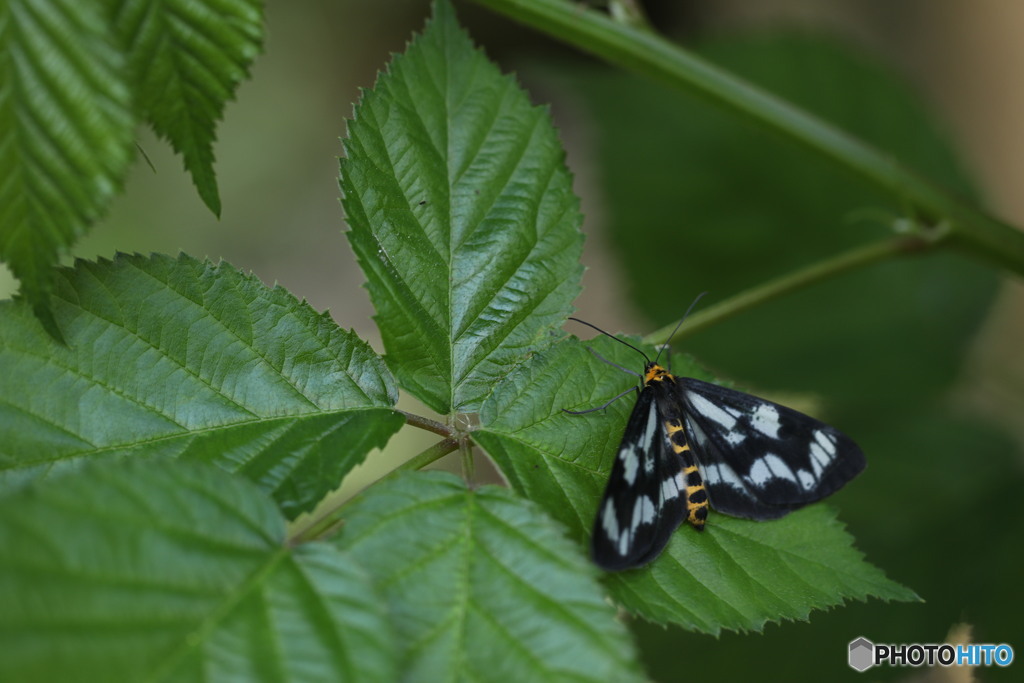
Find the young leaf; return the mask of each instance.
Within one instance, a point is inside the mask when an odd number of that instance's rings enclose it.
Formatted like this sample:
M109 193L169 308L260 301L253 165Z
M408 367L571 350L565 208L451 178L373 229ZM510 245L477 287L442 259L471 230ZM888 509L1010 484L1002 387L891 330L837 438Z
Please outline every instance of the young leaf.
M721 629L758 630L769 620L805 618L812 608L824 609L854 598L915 599L914 593L889 580L851 547L851 540L826 506L816 505L773 522L751 522L712 512L702 534L687 526L680 528L661 557L646 568L609 575L607 582L615 598L627 608L652 621L675 623L688 628L717 634ZM596 360L579 342L567 341L533 357L497 386L480 411L481 427L473 436L502 469L513 488L541 504L553 516L569 526L573 537L588 544L597 508L634 398L626 396L604 410L582 416L566 415L561 409L579 410L598 406L639 380ZM608 359L626 367L637 365L637 353L608 339L597 339L587 344ZM706 374L675 358L674 373L706 379ZM541 403L537 396L551 397Z
M438 412L475 411L495 381L526 354L550 342L549 333L563 322L580 287L581 219L562 151L545 109L532 107L513 79L498 72L458 26L448 0L439 0L424 32L390 66L356 108L345 145L341 182L351 244L367 277L389 363L402 385Z
M263 35L262 3L258 0L130 0L118 4L115 29L127 55L134 82L138 107L157 133L170 141L174 149L183 155L185 164L202 199L213 213L220 215L220 203L214 171L212 143L215 138L215 125L238 84L248 75L248 68L259 52Z
M542 680L607 681L639 680L630 639L594 579L595 570L563 536L561 530L535 506L502 488L487 486L473 491L452 475L435 472L404 475L371 488L352 504L351 515L336 542L357 557L384 590L403 652L398 656L404 680L538 681Z
M61 347L43 334L24 305L0 301L0 470L0 488L96 459L127 456L170 457L210 462L250 478L273 495L290 518L310 508L373 448L382 446L404 421L391 407L398 398L392 377L369 346L281 288L272 289L226 264L216 265L186 257L121 255L112 262L78 262L74 269L62 270L53 306L70 345Z
M0 680L21 681L304 680L394 681L394 642L382 603L369 579L349 556L322 542L293 549L283 545L285 522L271 500L249 482L204 464L134 462L93 464L77 474L38 481L0 500L0 637Z
M102 3L55 0L44 3L22 0L0 2L0 257L22 282L22 293L42 311L53 283L52 267L61 252L75 241L106 207L119 188L134 152L130 93L124 75L124 61L107 26Z

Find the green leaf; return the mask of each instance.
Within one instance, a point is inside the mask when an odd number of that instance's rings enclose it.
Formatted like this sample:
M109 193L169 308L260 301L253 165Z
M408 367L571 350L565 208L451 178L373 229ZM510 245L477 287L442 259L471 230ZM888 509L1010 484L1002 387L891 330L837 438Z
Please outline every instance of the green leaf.
M404 680L457 681L626 681L639 679L629 637L594 579L596 571L538 508L502 488L487 486L473 490L452 475L435 472L402 475L368 490L352 504L351 515L336 542L357 557L384 590L400 642L404 647L400 659Z
M616 395L637 384L638 379L595 360L588 347L626 368L637 367L638 354L609 339L597 338L585 346L575 340L563 342L536 354L497 385L480 410L480 428L473 432L473 440L483 448L497 464L513 489L542 505L550 515L567 526L572 536L580 542L588 539L595 513L610 471L611 455L616 449L635 398L627 396L588 416L569 415L562 410L585 410L600 406Z
M811 623L768 629L758 639L726 634L716 640L674 629L633 625L641 648L648 652L647 669L654 680L673 680L676 670L671 652L701 647L702 675L711 682L750 679L752 662L765 671L786 670L786 681L813 682L851 677L845 656L836 656L836 644L845 644L858 634L879 642L900 642L909 633L935 633L939 641L951 626L967 619L978 633L1012 634L1020 631L1019 613L1007 607L1008 597L1020 590L1019 574L1013 571L988 571L984 568L1015 567L1019 561L1017 544L1006 541L1024 535L1024 510L1019 501L1024 475L1019 466L1020 448L1007 436L964 417L963 410L937 404L924 417L901 414L877 414L869 428L855 427L861 445L869 456L869 467L842 496L842 519L858 531L857 544L885 566L886 572L907 581L925 602L900 605L878 603L816 615ZM800 666L793 667L793 652L801 652ZM976 575L985 570L984 580L967 579Z
M594 142L602 170L602 200L608 206L611 237L629 279L632 299L661 326L677 319L698 291L710 290L704 306L796 269L889 235L907 210L900 197L887 195L811 151L796 146L698 99L622 73L586 68L565 73L553 85L578 93L593 113ZM846 403L858 402L875 410L905 401L918 402L961 378L960 363L995 294L999 278L992 270L950 254L933 254L865 268L771 302L685 340L687 349L709 364L756 385L822 392ZM804 36L779 35L717 41L700 50L706 58L840 126L957 193L970 195L970 187L944 135L918 98L890 72L837 44ZM652 267L652 245L666 257ZM556 73L546 64L544 75Z
M120 256L112 262L78 262L74 269L63 269L53 306L70 346L56 345L39 330L26 306L0 301L0 487L9 488L31 478L77 466L86 461L114 457L170 457L209 462L252 479L274 496L290 518L312 508L372 448L382 446L404 421L392 408L398 394L385 365L369 346L281 288L271 288L225 264L216 265L187 258Z
M714 512L703 534L686 527L677 532L662 557L647 569L608 576L608 584L614 598L627 608L654 622L678 624L686 628L716 634L722 629L760 631L767 622L788 619L807 619L812 609L828 609L850 599L864 600L872 596L887 600L913 601L919 599L914 592L886 578L881 570L867 563L829 507L819 504L795 512L780 520L762 523L732 518Z
M130 94L124 75L124 58L117 50L100 3L65 0L7 0L0 4L0 257L22 282L22 293L45 315L53 279L52 266L61 254L103 212L119 189L134 153Z
M881 571L865 562L828 508L818 504L777 521L761 523L735 519L712 511L703 534L684 525L674 536L666 551L649 567L607 576L607 583L615 599L630 610L650 620L717 634L721 629L760 630L767 621L806 618L811 609L825 609L849 599L865 599L869 596L900 600L914 600L914 593L886 579ZM549 514L569 526L572 537L588 543L596 512L633 400L626 396L603 410L583 416L564 414L563 409L579 410L599 406L638 380L596 359L573 339L559 344L519 367L496 388L480 411L481 426L473 438L488 452L517 491L542 505ZM637 364L637 353L609 339L600 338L587 343L606 359L627 367ZM673 363L676 374L709 379L706 373L679 356Z
M250 483L203 464L132 462L89 466L74 475L42 480L0 500L0 630L0 679L14 681L321 680L394 681L393 642L383 606L366 573L349 556L322 542L292 549L284 545L285 522L271 500Z
M349 126L341 177L351 244L367 277L389 363L402 385L438 412L475 411L493 383L528 353L550 343L553 331L563 322L580 287L581 219L562 151L545 109L533 107L512 77L504 76L477 50L457 24L447 0L440 0L425 30L364 95Z
M126 0L118 4L114 18L116 31L127 55L136 90L137 106L159 135L169 140L175 150L183 155L185 164L202 199L214 214L219 215L221 206L213 166L214 158L212 144L215 138L215 125L239 83L247 77L249 66L259 53L263 36L261 0Z

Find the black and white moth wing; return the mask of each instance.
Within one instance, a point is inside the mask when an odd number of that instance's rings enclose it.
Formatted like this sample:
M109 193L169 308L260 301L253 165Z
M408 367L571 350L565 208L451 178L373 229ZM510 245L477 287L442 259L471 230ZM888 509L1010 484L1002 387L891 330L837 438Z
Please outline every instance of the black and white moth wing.
M690 445L701 472L712 508L729 515L757 520L776 519L795 509L820 500L835 492L864 469L866 462L862 451L850 438L827 424L794 410L748 394L690 378L682 379L680 391Z
M641 391L628 422L602 499L597 512L592 539L592 556L596 564L607 571L619 571L648 563L661 552L686 515L685 486L682 474L683 462L681 457L672 450L653 387Z

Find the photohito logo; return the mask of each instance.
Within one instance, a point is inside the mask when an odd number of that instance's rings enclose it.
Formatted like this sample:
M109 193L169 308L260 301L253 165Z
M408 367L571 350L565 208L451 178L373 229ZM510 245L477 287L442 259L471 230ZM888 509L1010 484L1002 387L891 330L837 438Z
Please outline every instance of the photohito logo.
M1014 656L1013 648L1007 644L897 644L875 644L863 637L859 637L849 643L848 662L850 667L860 672L872 667L884 664L891 666L910 666L914 667L939 665L947 667L952 666L994 666L1005 667L1012 663Z

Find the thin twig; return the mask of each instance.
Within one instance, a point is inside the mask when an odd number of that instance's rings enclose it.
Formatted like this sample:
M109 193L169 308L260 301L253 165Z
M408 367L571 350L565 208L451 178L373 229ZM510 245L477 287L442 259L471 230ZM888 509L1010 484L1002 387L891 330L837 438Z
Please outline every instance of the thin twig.
M320 517L288 540L289 545L297 545L319 539L331 535L343 522L345 507L354 498L348 498L329 510L325 511ZM431 446L407 461L374 483L396 476L399 472L420 469L459 448L459 440L447 438Z
M745 116L830 159L908 205L908 218L924 224L946 223L951 234L944 244L964 251L1024 276L1024 232L989 215L972 203L950 193L897 161L892 155L879 150L834 125L757 86L693 54L649 30L613 19L608 14L563 0L475 0L479 3L605 60L684 91L697 94L714 103Z
M885 239L856 248L829 259L821 261L761 284L689 316L686 322L675 335L675 342L756 306L812 284L899 254L919 251L928 247L934 240L924 240L917 236L900 236ZM675 326L674 322L648 335L643 341L655 345L666 343Z

